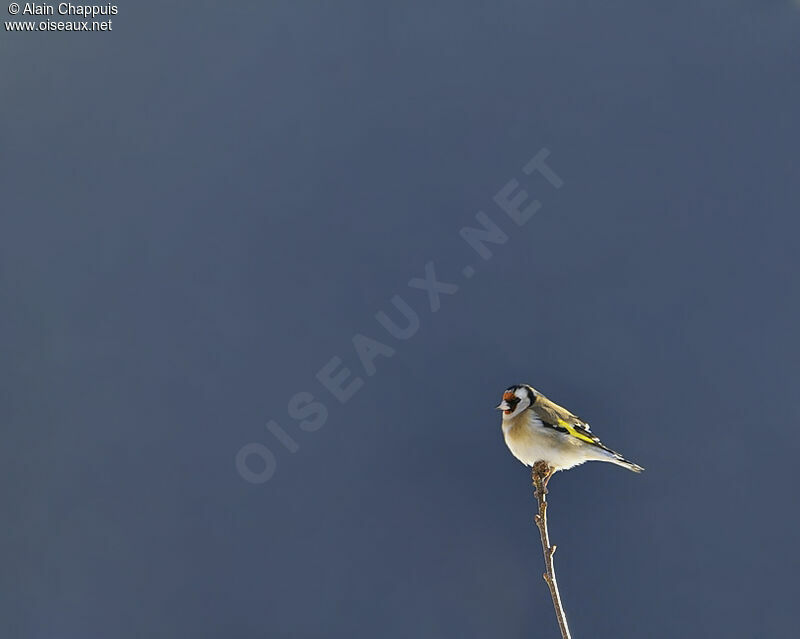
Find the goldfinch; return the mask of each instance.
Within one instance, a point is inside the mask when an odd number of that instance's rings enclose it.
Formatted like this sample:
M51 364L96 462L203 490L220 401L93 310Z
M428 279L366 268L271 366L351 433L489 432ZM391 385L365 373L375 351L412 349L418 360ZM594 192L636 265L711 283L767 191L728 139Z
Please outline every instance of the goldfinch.
M496 408L503 411L502 420L502 429L505 441L512 454L525 465L532 466L538 461L545 461L550 467L552 472L568 469L588 461L601 461L613 463L638 473L644 471L642 467L625 459L619 454L603 445L597 437L591 433L589 425L566 409L554 403L529 385L519 384L510 387L504 392L502 401Z

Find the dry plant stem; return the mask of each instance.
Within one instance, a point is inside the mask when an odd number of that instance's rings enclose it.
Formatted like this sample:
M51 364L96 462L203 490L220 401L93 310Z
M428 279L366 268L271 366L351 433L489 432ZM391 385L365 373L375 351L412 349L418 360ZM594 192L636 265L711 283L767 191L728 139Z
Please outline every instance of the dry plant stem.
M547 492L547 484L553 471L546 462L539 461L534 464L532 471L532 478L538 505L538 513L535 517L535 521L540 533L546 570L543 576L549 588L561 633L563 639L571 639L569 628L561 600L558 588L553 560L553 556L556 550L556 545L550 545L546 514L547 506L546 496Z

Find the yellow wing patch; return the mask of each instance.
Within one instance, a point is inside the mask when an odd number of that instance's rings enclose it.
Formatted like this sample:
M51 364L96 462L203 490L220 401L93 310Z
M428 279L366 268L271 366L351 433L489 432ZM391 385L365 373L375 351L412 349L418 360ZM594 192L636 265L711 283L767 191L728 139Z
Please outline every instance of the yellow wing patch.
M594 444L596 443L594 439L590 436L577 430L573 425L561 419L559 419L557 424L561 427L566 429L570 435L586 442Z

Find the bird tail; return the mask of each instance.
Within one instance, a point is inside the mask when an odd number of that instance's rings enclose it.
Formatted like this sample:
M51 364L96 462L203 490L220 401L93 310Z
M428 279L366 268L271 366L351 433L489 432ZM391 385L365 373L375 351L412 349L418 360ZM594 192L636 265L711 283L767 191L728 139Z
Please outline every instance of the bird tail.
M636 464L627 460L619 454L615 454L615 455L607 460L627 469L637 473L641 473L645 469L637 464Z

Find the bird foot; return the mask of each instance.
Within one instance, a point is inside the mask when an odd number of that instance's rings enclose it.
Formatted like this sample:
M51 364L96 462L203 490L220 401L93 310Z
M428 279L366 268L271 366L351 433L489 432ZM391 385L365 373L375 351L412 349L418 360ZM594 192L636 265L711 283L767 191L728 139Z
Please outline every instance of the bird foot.
M532 477L534 485L538 488L540 485L542 494L547 494L547 485L554 471L555 470L546 463L548 462L538 461L534 463L532 470Z

